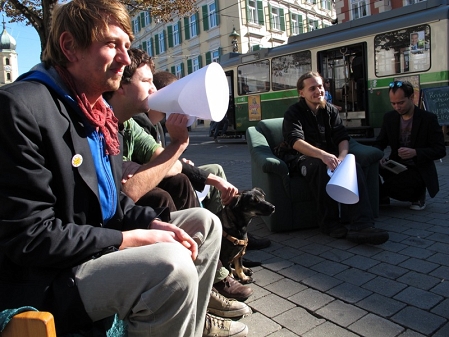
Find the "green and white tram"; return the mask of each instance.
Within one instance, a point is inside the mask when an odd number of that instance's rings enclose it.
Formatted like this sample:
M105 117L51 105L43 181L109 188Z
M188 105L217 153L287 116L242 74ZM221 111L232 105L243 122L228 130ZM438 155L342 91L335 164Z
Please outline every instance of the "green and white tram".
M380 127L384 113L391 109L387 93L390 81L399 80L408 80L414 84L416 92L416 104L419 104L420 89L449 86L449 47L448 43L449 23L449 6L447 0L429 0L387 12L290 37L287 44L278 47L268 48L245 54L230 53L222 56L220 62L228 77L231 95L228 116L231 127L228 132L243 136L248 127L257 124L258 120L278 117L282 117L287 108L298 99L296 88L297 79L305 72L310 70L319 71L322 76L330 80L334 105L342 106L341 115L351 135L356 138L374 138L374 129Z

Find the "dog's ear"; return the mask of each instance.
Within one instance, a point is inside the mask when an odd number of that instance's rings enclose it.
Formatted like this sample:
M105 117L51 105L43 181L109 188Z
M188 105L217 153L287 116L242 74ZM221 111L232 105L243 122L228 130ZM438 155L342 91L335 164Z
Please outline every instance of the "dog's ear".
M264 191L260 188L258 187L254 187L253 189L259 192L265 197L266 195Z
M231 201L230 206L232 206L234 208L238 206L239 206L240 202L242 198L242 194L240 193L236 195L235 194L233 201Z

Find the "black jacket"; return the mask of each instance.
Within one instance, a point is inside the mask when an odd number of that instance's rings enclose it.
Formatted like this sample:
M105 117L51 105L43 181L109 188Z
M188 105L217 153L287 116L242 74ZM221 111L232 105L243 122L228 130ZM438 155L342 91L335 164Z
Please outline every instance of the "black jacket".
M315 117L303 98L298 102L290 106L284 115L283 128L283 135L284 139L292 149L295 142L300 139L305 141L313 146L321 148L329 153L338 154L338 144L344 140L349 140L349 136L340 118L338 110L327 102L325 109L318 109L323 119L325 130L326 145L324 148L320 145L321 139L317 121Z
M135 206L129 198L120 193L115 216L105 224L101 213L96 172L86 135L85 125L71 103L60 95L55 84L49 86L35 81L18 81L0 88L0 156L1 160L0 173L0 310L28 305L54 313L58 334L76 329L90 321L80 300L74 277L74 273L78 265L88 260L117 249L123 241L121 231L146 227L159 213L148 207ZM122 155L109 156L117 190L120 191ZM79 168L72 164L72 159L75 154L82 155L83 161Z
M434 161L446 156L446 150L442 128L438 123L437 116L433 113L422 110L415 106L411 135L411 142L410 147L416 149L417 155L413 160L425 183L430 196L433 197L439 192L439 186L438 177ZM398 154L398 150L400 146L399 129L400 131L400 115L394 110L384 114L383 123L380 132L376 140L375 146L382 150L389 146L391 147L390 159L400 162L402 161Z

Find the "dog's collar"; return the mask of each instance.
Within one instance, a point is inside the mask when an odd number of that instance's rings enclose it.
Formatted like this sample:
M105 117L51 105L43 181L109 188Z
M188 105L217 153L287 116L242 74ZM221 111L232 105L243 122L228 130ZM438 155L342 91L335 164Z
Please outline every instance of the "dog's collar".
M248 239L240 239L240 240L235 237L234 237L230 235L224 231L222 233L223 237L230 241L232 243L236 246L244 246L246 247L248 243Z

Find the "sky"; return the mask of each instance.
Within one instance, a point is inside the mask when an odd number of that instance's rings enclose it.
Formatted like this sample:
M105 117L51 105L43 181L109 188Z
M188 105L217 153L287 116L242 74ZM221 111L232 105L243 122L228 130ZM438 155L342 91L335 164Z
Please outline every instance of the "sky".
M8 23L8 18L6 16L4 20L6 23L6 29L9 34L15 39L17 44L16 51L18 54L18 74L20 75L26 72L35 65L40 62L40 54L41 50L39 37L36 31L33 27L24 25L26 23ZM1 26L2 31L4 26Z

